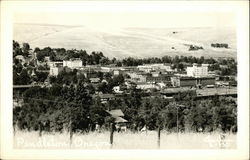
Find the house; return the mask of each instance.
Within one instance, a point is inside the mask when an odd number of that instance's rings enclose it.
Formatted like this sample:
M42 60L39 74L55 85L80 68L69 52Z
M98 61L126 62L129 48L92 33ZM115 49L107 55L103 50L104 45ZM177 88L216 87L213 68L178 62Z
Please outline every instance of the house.
M49 75L52 76L58 76L59 73L63 71L63 67L61 66L53 66L51 67L50 68Z
M133 82L126 80L125 83L126 88L128 89L134 87L136 87L136 83L134 82Z
M25 60L24 56L20 55L18 55L14 58L20 61L18 62L21 62L22 65L25 64Z
M44 58L44 62L50 62L50 56L45 56Z
M123 117L124 115L124 114L120 109L116 109L114 110L106 111L113 117Z
M115 127L119 133L121 131L126 131L127 129L127 124L126 124L128 121L126 119L122 118L124 115L124 114L120 109L116 109L114 110L106 111L110 116L114 118L114 123L116 124Z
M115 86L114 88L113 86L113 91L116 93L123 93L123 91L122 91L120 86Z
M157 83L160 88L161 89L165 88L167 85L164 83Z
M113 72L114 77L115 76L120 75L124 75L126 73L121 69L114 69Z
M98 96L100 97L101 101L101 103L106 103L110 100L116 99L114 98L116 97L112 94L99 94Z
M76 68L82 67L82 60L79 58L72 58L69 60L63 60L63 67Z
M100 82L100 78L91 78L89 79L91 83L96 83Z
M162 72L151 72L153 78L154 77L159 77L161 73Z

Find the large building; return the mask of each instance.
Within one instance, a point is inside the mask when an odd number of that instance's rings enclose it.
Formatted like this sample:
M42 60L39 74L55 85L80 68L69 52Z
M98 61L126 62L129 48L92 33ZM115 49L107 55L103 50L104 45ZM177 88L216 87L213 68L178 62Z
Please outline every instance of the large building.
M171 80L172 86L177 87L193 87L201 85L201 86L214 85L215 85L215 77L186 77L175 76L171 77Z
M75 68L82 67L82 60L78 58L73 58L69 60L64 60L63 63L63 67Z
M197 65L199 64L194 63L192 67L187 67L187 76L194 77L204 77L208 76L208 64L203 64L200 66Z

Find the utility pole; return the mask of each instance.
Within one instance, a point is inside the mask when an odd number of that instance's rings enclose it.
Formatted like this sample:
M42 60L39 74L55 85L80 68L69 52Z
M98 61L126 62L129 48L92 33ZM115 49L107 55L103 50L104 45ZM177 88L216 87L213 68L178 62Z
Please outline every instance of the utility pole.
M158 129L158 141L157 139L158 148L160 148L160 136L161 126L159 124Z
M113 138L115 127L115 123L113 122L111 122L110 131L110 143L111 147L110 145L111 149L113 146Z
M180 105L175 102L174 101L173 105L176 109L177 110L177 114L176 118L177 116L176 121L177 133L179 136L179 110L178 112L180 106L181 107L186 107L184 105Z

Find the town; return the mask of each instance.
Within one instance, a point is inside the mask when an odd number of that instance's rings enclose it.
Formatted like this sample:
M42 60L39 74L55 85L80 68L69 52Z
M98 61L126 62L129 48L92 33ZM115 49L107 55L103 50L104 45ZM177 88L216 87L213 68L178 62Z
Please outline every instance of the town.
M110 121L117 125L112 130L123 131L129 129L133 131L154 130L158 128L158 132L163 129L173 132L201 131L210 132L219 129L223 131L237 131L237 62L232 58L221 58L217 59L200 57L200 58L193 57L177 56L173 57L165 56L161 58L145 58L143 59L130 57L118 60L117 58L110 59L101 52L93 52L89 54L82 50L67 50L63 48L53 49L49 47L42 49L36 48L32 50L27 42L21 45L17 42L13 40L13 82L14 128L45 131L60 131L69 129L70 133L79 132L100 131L110 128Z

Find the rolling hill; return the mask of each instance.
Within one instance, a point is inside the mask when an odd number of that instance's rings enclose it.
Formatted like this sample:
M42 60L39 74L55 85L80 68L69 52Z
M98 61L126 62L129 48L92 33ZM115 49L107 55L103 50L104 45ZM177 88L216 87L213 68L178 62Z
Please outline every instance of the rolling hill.
M125 28L107 29L99 27L100 28L92 28L85 26L71 26L36 24L14 24L13 29L13 39L21 43L28 42L32 48L38 47L41 48L49 46L53 48L80 49L86 50L89 54L93 51L102 51L106 56L111 57L122 58L131 56L140 58L147 57L161 57L167 55L171 56L178 55L188 56L222 57L236 57L237 53L236 46L236 30L229 28ZM229 45L229 49L223 48L215 48L211 47L211 43L226 43ZM189 51L189 45L203 46L203 50Z

